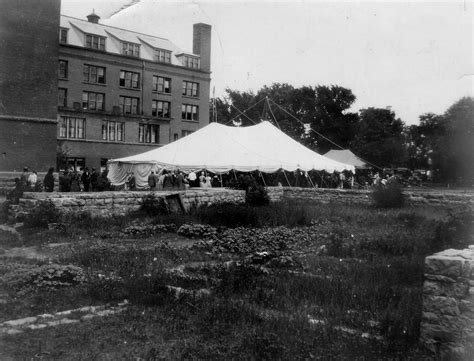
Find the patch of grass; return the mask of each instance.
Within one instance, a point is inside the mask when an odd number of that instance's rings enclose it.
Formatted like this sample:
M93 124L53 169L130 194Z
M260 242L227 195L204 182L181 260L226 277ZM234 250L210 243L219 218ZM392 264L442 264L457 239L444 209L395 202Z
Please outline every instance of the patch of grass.
M86 282L69 288L46 289L37 287L25 293L9 291L5 310L23 316L69 308L126 299L132 302L125 313L73 325L27 333L18 348L18 336L5 336L0 355L4 358L30 358L40 351L47 351L50 359L133 359L316 359L321 358L353 360L358 357L368 359L420 359L430 354L416 348L419 331L424 257L440 247L462 244L472 230L472 214L452 213L449 219L447 209L424 207L376 209L368 205L359 205L281 202L260 207L219 205L198 209L189 215L160 214L135 218L130 216L117 220L84 217L65 221L64 240L76 242L59 259L61 263L77 265L85 271ZM119 233L127 224L156 223L205 223L217 227L230 227L216 230L200 247L182 249L172 248L161 234L125 239ZM255 252L264 252L284 261L285 267L278 267ZM176 297L166 286L183 287L191 291ZM384 341L360 338L362 331L383 336ZM211 294L199 297L191 290L210 288ZM192 260L215 261L203 266L184 264ZM0 288L9 282L0 268ZM60 234L41 230L37 237ZM20 306L14 306L13 297L20 299ZM309 316L322 322L311 324ZM324 244L326 252L315 253ZM12 264L10 271L22 268ZM85 241L78 238L78 234L87 236ZM232 257L235 263L224 263ZM356 330L349 334L343 328ZM24 267L37 267L42 265L32 264Z

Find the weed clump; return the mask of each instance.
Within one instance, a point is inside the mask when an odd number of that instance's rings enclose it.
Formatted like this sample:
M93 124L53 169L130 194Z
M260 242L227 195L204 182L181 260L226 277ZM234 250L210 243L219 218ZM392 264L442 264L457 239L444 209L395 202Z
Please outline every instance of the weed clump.
M54 223L58 222L61 218L61 213L58 208L48 201L43 201L45 202L40 202L38 206L33 209L23 220L25 227L30 228L36 227L41 228L47 228L49 223Z
M376 208L399 208L403 206L405 201L403 193L400 185L396 184L390 184L385 187L377 187L372 191L371 196L373 203Z

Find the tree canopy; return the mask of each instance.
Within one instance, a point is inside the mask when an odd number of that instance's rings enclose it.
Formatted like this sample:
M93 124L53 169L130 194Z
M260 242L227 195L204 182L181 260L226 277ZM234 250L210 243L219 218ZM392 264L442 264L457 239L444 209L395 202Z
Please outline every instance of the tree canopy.
M226 124L234 123L244 126L251 125L263 119L271 121L289 135L310 148L323 154L331 149L350 149L361 158L378 167L408 167L412 169L432 169L437 180L464 183L468 183L474 181L474 140L474 97L465 97L455 103L442 115L427 113L421 115L419 124L406 126L390 108L375 108L371 107L355 112L350 112L356 98L351 90L337 85L325 85L294 87L288 84L275 83L269 86L263 87L257 92L226 89L226 97L210 100L216 111L218 122Z

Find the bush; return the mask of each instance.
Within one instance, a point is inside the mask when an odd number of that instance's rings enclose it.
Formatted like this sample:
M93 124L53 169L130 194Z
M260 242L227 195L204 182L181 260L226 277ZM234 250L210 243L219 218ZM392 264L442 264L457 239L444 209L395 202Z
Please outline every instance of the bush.
M248 205L257 206L261 206L269 204L270 199L267 191L266 188L260 185L256 184L255 184L251 186L246 190L246 196L245 200Z
M377 187L372 191L371 196L374 206L378 208L393 208L402 207L404 204L404 196L401 187L397 184L392 184L385 187Z
M8 282L10 286L19 290L32 287L56 289L56 288L73 286L83 283L85 280L85 276L82 268L72 265L48 264L46 265L38 266L31 268L20 269L9 277Z
M171 213L168 205L164 198L158 197L152 194L151 194L143 198L143 202L139 210L145 214L145 215L150 216L167 215Z
M49 201L43 201L28 214L23 220L25 227L29 228L38 227L43 228L47 228L49 223L56 223L60 220L61 216L61 212Z

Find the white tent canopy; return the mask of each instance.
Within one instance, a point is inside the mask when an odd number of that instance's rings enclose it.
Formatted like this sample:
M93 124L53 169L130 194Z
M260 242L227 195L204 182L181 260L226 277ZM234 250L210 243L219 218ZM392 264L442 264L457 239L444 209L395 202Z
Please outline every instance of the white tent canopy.
M358 157L348 149L337 150L333 149L324 154L324 156L329 158L346 164L350 164L354 166L358 169L366 169L370 167L362 160L362 159Z
M168 169L179 169L186 172L204 169L214 173L223 173L233 170L247 172L258 170L267 173L272 173L281 169L292 171L299 169L303 171L322 170L329 172L348 170L354 172L354 166L335 161L310 150L291 138L267 121L263 121L257 125L245 127L231 127L216 123L212 123L187 136L167 145L136 155L108 161L109 171L108 176L112 184L119 185L126 181L127 173L134 171L138 187L146 186L148 174L153 170Z

